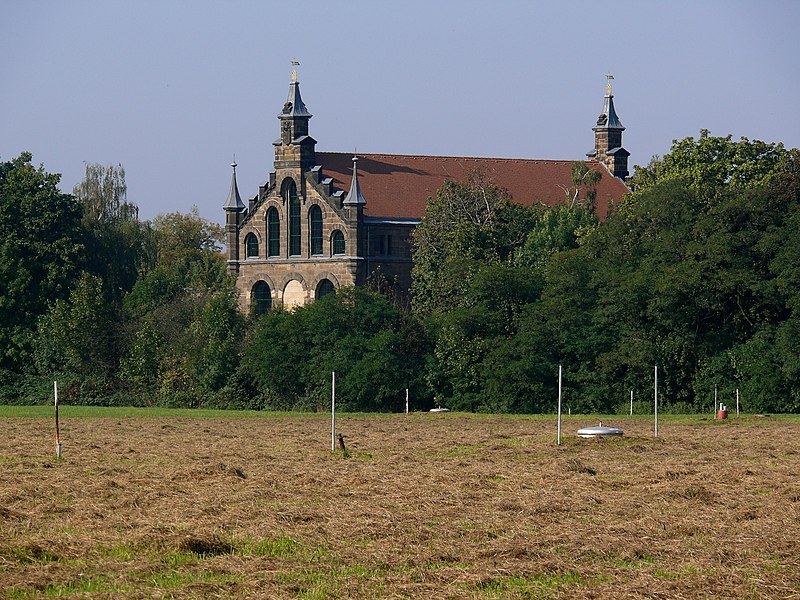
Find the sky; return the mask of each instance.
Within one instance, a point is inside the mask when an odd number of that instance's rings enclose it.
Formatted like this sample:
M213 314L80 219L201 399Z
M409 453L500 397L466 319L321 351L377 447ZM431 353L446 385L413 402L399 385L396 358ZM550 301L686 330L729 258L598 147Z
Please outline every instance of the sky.
M240 192L245 202L272 171L273 141L279 137L278 114L287 98L292 59L297 59L302 96L312 115L310 130L320 151L502 157L578 160L593 148L593 126L602 108L607 73L612 73L616 110L626 129L623 140L633 166L669 152L672 140L699 135L700 130L800 147L800 43L800 0L583 1L433 0L176 1L172 0L0 0L0 161L30 150L35 164L62 175L61 188L67 193L84 178L86 163L120 164L125 168L129 200L139 205L142 220L170 212L190 212L195 205L205 218L222 224L234 154Z

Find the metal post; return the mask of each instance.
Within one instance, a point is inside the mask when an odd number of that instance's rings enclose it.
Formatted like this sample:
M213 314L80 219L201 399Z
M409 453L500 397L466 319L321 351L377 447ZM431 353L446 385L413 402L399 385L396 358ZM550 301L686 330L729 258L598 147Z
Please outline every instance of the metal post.
M331 411L331 451L334 452L336 440L335 435L335 372L332 371L332 388Z
M630 416L632 416L633 412L633 408L634 394L633 390L630 390Z
M562 401L562 367L559 363L558 380L558 416L557 423L558 421L557 430L557 445L561 446L561 433L562 427L561 423Z
M739 414L739 390L737 387L736 392L736 411L737 417Z
M58 406L58 392L57 381L54 381L54 399L55 421L56 443L56 454L57 458L61 458L62 454L62 446L60 440L59 413Z
M405 403L405 411L407 415L409 412L409 392L408 388L406 388Z
M654 382L654 403L655 425L655 437L658 437L658 370L657 363L654 367L654 375L655 373Z
M716 418L718 402L717 385L718 384L715 384L714 393L714 407L713 414L715 418Z

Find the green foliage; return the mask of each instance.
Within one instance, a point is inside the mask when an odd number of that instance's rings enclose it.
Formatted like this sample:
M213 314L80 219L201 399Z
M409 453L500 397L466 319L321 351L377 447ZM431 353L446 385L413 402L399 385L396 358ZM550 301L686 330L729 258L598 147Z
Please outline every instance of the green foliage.
M113 333L113 317L111 306L103 299L102 282L99 277L83 272L68 300L57 300L39 324L36 346L36 364L39 372L59 374L67 373L84 376L108 376L115 365L115 351Z
M593 211L596 195L596 187L602 178L602 171L590 168L586 161L576 161L572 163L571 172L571 179L572 187L565 189L566 199L566 207L570 210L580 205Z
M79 201L83 208L83 222L90 225L121 221L138 221L138 207L134 204L126 202L127 187L125 179L125 171L122 165L109 165L105 167L97 163L86 164L85 179L73 188L73 196Z
M149 390L153 390L158 379L161 363L167 349L163 339L151 322L145 320L135 336L127 355L121 361L119 373L120 377L125 380Z
M236 368L244 325L244 318L238 310L234 289L230 287L212 295L202 307L198 315L189 328L191 338L188 367L193 380L200 388L216 393L227 384L229 378Z
M37 319L47 311L48 303L68 297L70 288L79 274L83 257L80 205L70 196L57 190L60 175L47 173L41 165L37 170L31 163L31 153L23 153L18 158L0 164L0 325L0 368L23 369L30 359Z
M219 255L220 246L224 236L224 229L218 225L200 217L197 207L193 207L191 214L170 213L157 216L151 224L156 234L157 242L158 264L172 264L184 266L189 270L197 263L205 264L208 257Z
M547 207L525 208L511 202L504 192L477 174L465 183L447 182L429 205L425 217L414 233L416 247L413 288L415 313L424 318L435 339L434 352L427 362L427 378L439 401L452 409L493 412L523 412L543 409L543 396L548 389L543 362L519 356L520 326L529 306L537 304L544 285L545 268L557 253L576 246L579 238L597 226L597 219L588 206L586 194L599 178L579 162L574 170L574 189L566 190L568 204L552 208Z
M496 218L464 220L442 218L461 204L451 198L465 189L451 186L439 199L448 201L430 211L435 226L425 235L438 239L437 251L427 257L429 265L413 273L422 280L423 313L434 336L434 352L426 373L439 400L454 409L504 411L553 410L557 365L564 365L564 393L574 412L613 411L630 391L652 389L653 364L659 364L661 393L666 409L706 410L714 384L730 398L738 387L752 411L796 410L799 367L796 321L800 284L800 226L800 162L797 151L784 151L780 144L710 137L705 130L698 141L690 138L674 144L672 153L638 172L637 190L601 225L591 212L589 192L578 202L580 184L590 171L575 164L565 206L539 210L509 262L517 269L486 277L506 262L493 245Z
M261 392L268 397L282 396L289 399L290 407L315 410L325 409L330 403L331 372L335 370L338 403L342 410L400 410L407 386L415 398L424 397L421 363L426 343L424 332L382 296L362 288L344 288L310 305L297 308L292 312L276 309L257 319L252 342L244 349L243 366L250 373Z
M486 412L541 412L555 410L558 364L564 367L564 399L573 412L608 412L627 407L631 389L639 400L652 390L654 363L658 366L662 411L709 410L715 387L728 405L738 389L747 412L800 411L800 153L777 144L712 137L704 130L699 138L675 141L671 153L636 172L635 189L602 224L591 210L598 172L577 161L563 206L524 208L481 174L443 185L414 234L413 312L363 288L346 288L292 312L277 308L260 317L240 315L234 283L219 250L223 230L193 213L160 215L151 223L140 223L126 198L123 168L88 165L86 180L74 190L78 200L57 191L58 176L33 167L28 153L0 167L0 403L50 402L54 375L69 402L100 405L122 403L150 406L328 410L332 370L337 373L337 397L341 410L402 411L407 387L417 409L439 403L453 409ZM393 284L377 273L370 284L391 295Z
M677 180L690 189L700 192L705 197L713 196L715 192L728 188L738 189L757 186L769 182L783 159L785 152L782 144L772 144L743 137L738 141L733 141L731 135L724 137L711 136L709 130L702 129L698 140L691 137L673 141L671 152L662 158L654 157L646 167L637 166L629 184L638 192L646 190L663 181Z
M507 192L489 181L482 173L473 173L466 182L445 181L435 198L428 203L425 216L413 233L414 261L412 293L415 311L422 316L447 310L456 298L461 296L473 275L481 264L492 264L505 261L525 238L535 217L534 211L513 203Z
M117 306L121 303L123 296L131 290L140 272L150 268L154 252L152 232L148 224L138 222L138 208L134 203L128 202L124 168L120 165L104 167L98 164L87 164L85 179L73 189L74 196L83 208L82 221L85 232L86 268L103 279L105 297Z
M557 253L577 246L581 238L591 232L598 224L597 216L590 208L582 204L578 204L573 206L563 205L543 209L527 236L523 244L515 254L515 262L519 265L530 267L537 271L543 271L553 256Z

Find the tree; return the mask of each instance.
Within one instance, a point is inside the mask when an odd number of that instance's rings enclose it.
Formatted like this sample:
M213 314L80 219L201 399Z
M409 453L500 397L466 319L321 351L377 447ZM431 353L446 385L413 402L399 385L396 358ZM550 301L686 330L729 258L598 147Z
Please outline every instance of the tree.
M224 387L236 369L239 355L239 347L244 331L244 318L238 310L235 287L231 286L214 293L208 299L189 328L191 338L188 367L193 379L202 389L215 392Z
M103 378L109 376L116 367L116 355L111 306L103 299L101 279L84 271L80 277L68 300L56 300L51 309L41 320L38 330L36 361L39 371L44 374L64 374Z
M585 161L573 161L571 169L571 187L561 186L566 195L566 206L570 209L574 208L579 204L593 210L596 196L596 187L602 178L601 170L591 169ZM581 198L581 192L583 192L583 198Z
M222 233L219 226L200 217L196 207L191 214L172 213L156 216L150 228L153 252L150 270L143 270L124 300L124 312L134 333L129 339L122 363L125 380L154 387L159 402L169 406L198 406L220 391L237 369L239 358L237 346L244 329L244 320L238 312L235 299L235 282L227 272L224 259L218 249ZM153 369L153 377L144 372L144 368Z
M190 214L172 213L159 215L153 220L150 231L152 236L150 246L154 249L150 269L142 269L130 293L125 299L125 308L132 316L141 316L161 306L189 295L206 298L216 290L228 289L232 285L220 248L223 232L221 227L201 217L195 206Z
M138 221L138 207L134 204L127 201L127 187L125 179L125 171L121 164L104 166L97 163L86 163L84 180L73 188L73 196L83 205L83 222L89 226L121 221Z
M124 167L111 165L87 164L84 180L73 188L73 194L83 208L82 222L86 231L87 268L102 277L106 298L116 305L120 304L124 295L131 290L137 279L139 272L147 269L151 253L152 236L148 225L138 221L138 207L127 200L127 190Z
M57 186L61 175L47 173L42 166L35 168L31 163L32 155L26 152L11 161L0 163L0 324L0 369L21 370L28 364L38 318L46 312L49 304L68 297L71 288L78 275L85 257L81 224L81 207L71 195L61 193Z
M161 375L161 366L165 351L164 340L154 326L145 319L136 333L127 355L122 359L120 364L119 375L122 380L131 382L146 391L154 392L155 386Z
M575 205L563 205L542 208L537 220L528 234L523 245L515 253L515 263L521 266L528 266L539 272L543 270L556 253L578 246L579 240L593 230L599 222L593 210L584 204L579 203Z
M447 180L437 192L436 198L428 202L424 218L412 235L414 258L412 293L414 310L421 315L448 310L459 298L480 265L502 262L523 242L535 218L535 212L512 202L507 192L488 180L484 174L477 172L471 174L466 182Z
M691 189L699 192L705 197L713 197L717 191L729 188L738 189L768 183L781 162L786 151L781 143L768 143L743 137L738 141L733 141L731 135L724 137L711 136L709 130L702 129L698 140L691 137L673 141L671 151L662 158L654 157L646 167L635 165L635 173L629 183L636 192L644 191L666 180L679 180Z
M243 366L252 376L265 397L283 399L283 407L318 409L329 402L331 371L337 374L337 404L343 410L399 410L406 387L417 398L426 396L422 369L427 342L421 329L382 296L362 288L342 288L312 304L290 311L274 309L257 320L252 342L244 351Z
M156 234L157 252L157 264L173 264L186 267L194 263L204 263L206 258L212 256L220 256L221 245L224 238L224 231L222 227L203 218L199 214L197 207L193 207L190 214L174 213L161 214L153 219L152 226Z

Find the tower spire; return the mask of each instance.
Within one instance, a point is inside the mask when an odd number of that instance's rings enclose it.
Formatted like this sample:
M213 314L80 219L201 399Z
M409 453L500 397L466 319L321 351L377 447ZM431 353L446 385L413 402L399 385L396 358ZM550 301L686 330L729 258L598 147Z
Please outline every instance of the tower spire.
M630 154L622 145L622 132L626 129L616 113L612 88L613 75L609 72L606 76L607 80L602 112L598 117L593 130L595 134L595 149L591 152L587 156L605 164L611 173L616 177L624 180L628 175L627 162Z
M234 161L230 164L233 170L230 190L228 198L223 208L227 211L241 212L245 207L241 199L238 189L236 174L236 170L237 164L234 157Z
M275 165L276 169L296 163L299 159L302 169L309 168L315 164L314 146L316 142L309 134L309 121L312 116L303 101L300 92L300 86L297 76L297 68L300 63L296 60L291 60L292 70L288 96L278 117L280 124L280 138L274 142L275 150Z
M358 159L357 155L354 154L353 159L353 175L349 192L342 203L346 206L352 206L365 205L366 201L361 191L360 185L358 181L357 165Z
M609 72L607 75L606 93L604 99L603 110L599 116L594 130L603 129L624 131L625 128L616 113L613 100L612 85L613 75Z
M278 115L280 119L289 118L310 118L312 115L307 109L301 97L297 72L297 68L301 63L294 59L291 62L292 67L290 84L288 97L280 115Z

